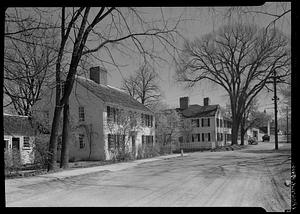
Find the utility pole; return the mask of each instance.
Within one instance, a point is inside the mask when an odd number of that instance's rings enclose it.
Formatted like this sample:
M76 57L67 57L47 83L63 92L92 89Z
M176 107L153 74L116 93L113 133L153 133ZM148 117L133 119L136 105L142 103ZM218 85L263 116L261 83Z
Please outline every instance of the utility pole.
M276 73L276 69L274 69L274 74L273 78L274 82L274 98L271 100L274 100L275 116L275 150L278 150L278 133L277 129L278 131L277 124L277 102L278 98L277 97L276 84L277 80Z

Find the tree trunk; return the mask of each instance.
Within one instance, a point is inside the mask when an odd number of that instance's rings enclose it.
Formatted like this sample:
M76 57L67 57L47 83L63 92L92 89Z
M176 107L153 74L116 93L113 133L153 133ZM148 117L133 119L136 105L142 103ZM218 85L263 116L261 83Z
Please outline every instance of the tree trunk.
M233 118L232 123L232 134L231 132L232 136L232 143L230 144L234 145L237 145L238 143L238 133L239 129L238 124L235 118Z
M241 145L244 145L244 139L245 131L242 125L241 124L240 133L241 141Z
M241 145L244 145L244 137L246 130L244 129L245 123L246 118L245 120L244 116L240 125L240 131Z
M68 168L69 162L69 144L70 138L69 140L70 132L70 127L69 108L69 101L66 101L68 102L64 105L63 118L63 123L62 140L62 144L61 157L60 168Z
M56 106L55 108L53 120L52 125L50 140L49 147L49 152L48 167L48 171L54 170L56 166L57 156L57 136L60 120L60 116L62 109L62 107L60 106Z

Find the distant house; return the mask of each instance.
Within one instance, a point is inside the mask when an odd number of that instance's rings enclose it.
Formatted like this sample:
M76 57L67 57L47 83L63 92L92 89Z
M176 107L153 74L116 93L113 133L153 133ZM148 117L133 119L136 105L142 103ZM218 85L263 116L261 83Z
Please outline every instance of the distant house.
M127 149L131 151L133 155L137 156L139 147L153 145L155 136L154 122L153 112L122 90L108 85L107 82L107 71L99 67L94 67L90 69L89 79L82 76L76 76L74 85L69 100L71 124L72 128L72 137L69 152L70 159L77 160L108 160L113 158L115 153L114 151L126 142ZM34 114L44 114L50 125L53 117L55 104L55 89L49 89L45 96L34 106ZM58 134L61 135L61 128Z
M28 164L33 163L34 159L33 149L35 137L35 130L31 125L29 120L27 116L12 115L8 114L3 115L4 138L5 148L5 152L7 156L11 160L11 163L15 163Z
M182 120L180 131L181 135L178 140L181 148L192 149L209 149L214 148L219 146L223 146L231 143L231 125L232 123L230 118L227 118L221 110L219 105L211 105L208 97L204 98L203 107L197 104L191 105L189 103L189 97L181 97L179 101L180 101L180 107L176 109Z

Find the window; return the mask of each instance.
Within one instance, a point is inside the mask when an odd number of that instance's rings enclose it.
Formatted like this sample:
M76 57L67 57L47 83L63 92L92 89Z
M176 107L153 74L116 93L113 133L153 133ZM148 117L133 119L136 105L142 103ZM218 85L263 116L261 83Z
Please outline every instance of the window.
M191 122L192 122L192 126L195 127L200 127L199 119L192 119Z
M209 127L210 125L210 118L202 118L201 123L202 123L202 127Z
M198 134L192 134L192 142L200 142L200 133Z
M119 125L120 120L119 122L119 119L118 115L121 113L119 109L113 107L107 106L107 122L117 122Z
M25 149L29 149L30 148L29 137L25 136L27 137L23 137L23 148Z
M223 127L223 121L224 120L220 119L220 127Z
M79 143L80 149L83 149L85 146L84 138L84 134L79 134Z
M216 118L217 127L219 127L219 118Z
M206 141L210 142L211 138L210 137L210 133L202 133L202 141Z
M154 139L152 135L142 135L142 145L146 145L145 144L148 146L152 146L154 141Z
M142 112L141 117L141 124L144 126L153 127L153 116L151 115L143 114Z
M80 106L79 109L79 120L80 122L85 121L85 116L84 107Z

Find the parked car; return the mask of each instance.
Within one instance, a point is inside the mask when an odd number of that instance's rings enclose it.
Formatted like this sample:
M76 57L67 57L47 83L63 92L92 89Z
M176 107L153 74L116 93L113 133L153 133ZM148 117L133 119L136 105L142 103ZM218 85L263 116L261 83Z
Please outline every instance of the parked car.
M268 135L264 135L262 138L262 140L263 142L268 141L270 141L270 136Z
M250 137L248 140L248 144L253 145L257 145L258 143L256 138L254 137Z

